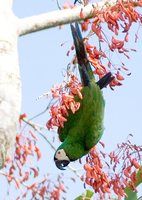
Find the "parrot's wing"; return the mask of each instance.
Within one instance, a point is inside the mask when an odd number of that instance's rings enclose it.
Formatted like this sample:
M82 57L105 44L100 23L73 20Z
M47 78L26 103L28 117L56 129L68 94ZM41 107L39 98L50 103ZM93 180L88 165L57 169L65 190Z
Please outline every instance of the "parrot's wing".
M68 111L69 115L67 119L67 122L64 123L64 127L63 128L61 127L58 128L58 132L60 141L63 142L66 138L69 133L69 130L73 127L74 127L79 123L80 117L81 111L82 113L81 109L79 109L74 115L71 110ZM81 100L78 96L75 96L75 100L76 102L80 102L80 108L81 108L82 101Z

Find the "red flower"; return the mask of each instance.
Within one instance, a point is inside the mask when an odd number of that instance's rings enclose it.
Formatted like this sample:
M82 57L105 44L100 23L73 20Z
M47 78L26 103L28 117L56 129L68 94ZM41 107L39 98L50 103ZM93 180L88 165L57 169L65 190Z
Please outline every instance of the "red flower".
M109 196L111 191L113 191L117 196L119 200L123 197L127 197L127 194L125 192L125 188L126 186L130 187L133 191L137 192L137 190L135 186L135 184L137 180L137 171L141 168L140 164L141 160L141 150L139 146L134 145L128 140L126 141L118 145L118 149L117 150L112 152L108 155L106 153L102 153L102 150L97 150L95 146L90 152L86 159L86 163L84 166L85 172L86 170L86 175L85 180L86 184L90 185L98 195L100 200L101 199L107 199L107 195ZM123 166L120 171L120 168L119 163ZM108 156L110 160L110 162L108 162L108 161ZM103 146L101 145L104 149L104 144ZM104 160L105 157L105 162Z
M75 97L77 96L81 99L83 98L82 95L81 91L82 87L76 76L73 74L72 73L69 77L68 81L67 81L65 86L59 85L54 86L51 90L52 96L53 99L57 99L56 103L51 106L50 109L50 113L51 117L48 121L46 125L48 129L51 129L57 126L58 127L64 127L64 123L66 122L69 115L68 111L71 110L73 114L74 113L79 109L80 105L80 103L75 101Z

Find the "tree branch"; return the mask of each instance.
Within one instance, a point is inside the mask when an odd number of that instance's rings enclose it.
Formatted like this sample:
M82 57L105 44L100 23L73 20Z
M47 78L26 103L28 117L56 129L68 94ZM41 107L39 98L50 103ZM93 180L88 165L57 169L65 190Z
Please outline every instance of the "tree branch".
M108 0L104 0L102 1L97 3L91 4L86 5L88 6L82 7L84 6L75 7L72 9L66 9L62 10L54 11L47 13L42 14L35 16L24 18L19 20L19 34L20 36L28 34L34 32L50 28L61 25L66 24L73 22L82 20L80 13L82 8L85 16L85 19L95 17L95 14L94 9L97 9L97 11L106 9L108 7L112 6L116 4L117 0L113 0L107 1Z

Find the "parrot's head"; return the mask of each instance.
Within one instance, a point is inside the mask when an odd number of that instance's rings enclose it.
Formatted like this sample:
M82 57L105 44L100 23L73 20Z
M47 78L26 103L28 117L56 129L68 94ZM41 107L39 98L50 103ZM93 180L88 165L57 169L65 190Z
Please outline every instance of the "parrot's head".
M65 150L63 149L57 149L57 151L55 153L54 157L54 161L58 169L63 170L65 170L65 167L70 163L70 159L69 158L66 154Z

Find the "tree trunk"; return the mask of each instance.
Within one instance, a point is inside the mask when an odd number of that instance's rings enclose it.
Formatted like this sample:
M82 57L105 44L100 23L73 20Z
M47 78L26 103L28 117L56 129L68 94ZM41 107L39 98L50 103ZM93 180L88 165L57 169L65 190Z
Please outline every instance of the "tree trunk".
M20 112L21 96L21 83L20 79L19 70L17 50L17 44L18 32L17 28L18 26L18 22L17 18L13 15L11 7L12 5L12 0L0 0L0 56L0 168L4 167L5 159L11 155L11 150L15 149L14 148L15 141L17 130L17 125Z

